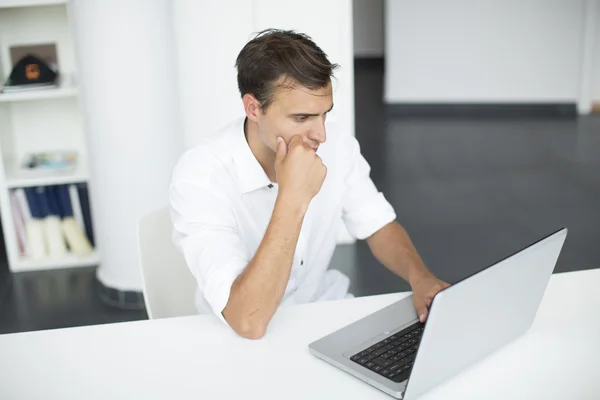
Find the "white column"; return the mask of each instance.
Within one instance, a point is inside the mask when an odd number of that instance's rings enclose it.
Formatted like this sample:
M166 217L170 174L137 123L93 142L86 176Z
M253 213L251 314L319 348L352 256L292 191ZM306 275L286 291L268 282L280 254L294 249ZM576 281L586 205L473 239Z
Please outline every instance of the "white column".
M246 0L224 0L214 1L178 0L173 2L173 21L179 83L179 93L180 113L185 147L190 148L213 135L223 126L235 118L245 115L237 85L235 62L237 55L244 45L249 40L254 29L252 22L253 2Z
M97 276L103 284L116 289L141 291L142 287L137 253L136 228L139 217L152 210L168 204L167 192L173 166L182 149L177 117L176 77L172 31L171 4L170 0L104 0L100 1L72 0L70 6L71 18L74 22L74 37L79 72L80 94L89 148L91 173L90 198L94 220L96 238L101 256L101 264Z

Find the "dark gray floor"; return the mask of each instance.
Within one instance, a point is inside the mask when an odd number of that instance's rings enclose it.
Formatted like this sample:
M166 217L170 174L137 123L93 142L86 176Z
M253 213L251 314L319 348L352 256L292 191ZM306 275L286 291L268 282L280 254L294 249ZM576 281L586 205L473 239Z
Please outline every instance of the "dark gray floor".
M87 267L60 270L11 274L3 282L6 286L4 292L0 287L0 334L18 332L128 321L146 319L147 315L145 311L127 311L118 309L105 305L100 299L99 293L100 288L95 277L95 268Z
M372 179L396 209L398 221L406 228L429 268L445 281L455 282L514 252L563 226L569 229L568 238L556 268L557 272L600 267L600 124L600 116L582 118L556 117L502 117L420 118L392 115L382 105L382 67L371 63L367 67L358 65L356 69L356 132L366 158L372 166ZM359 296L384 293L410 289L407 284L378 264L363 241L354 246L340 246L334 256L333 266L351 276L353 293Z
M443 279L454 282L479 270L562 226L569 227L570 233L556 271L564 271L600 267L600 142L600 118L528 118L524 116L508 118L473 117L413 118L388 114L382 104L382 63L369 63L356 66L356 132L366 158L372 166L372 178L395 208L400 222L408 231L428 266ZM93 268L10 275L5 264L0 264L0 333L14 332L133 320L147 318L144 312L115 310L100 302ZM345 272L352 278L352 292L358 296L385 293L408 289L408 285L378 264L363 241L351 246L339 246L331 265Z

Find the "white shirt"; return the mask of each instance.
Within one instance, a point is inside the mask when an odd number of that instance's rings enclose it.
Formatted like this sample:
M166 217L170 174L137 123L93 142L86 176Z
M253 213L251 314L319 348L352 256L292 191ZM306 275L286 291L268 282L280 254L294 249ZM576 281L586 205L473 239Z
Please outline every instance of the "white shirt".
M175 167L169 191L174 243L180 248L197 283L196 305L200 313L212 312L224 320L221 313L228 301L231 285L248 264L259 247L269 223L279 187L270 180L252 153L244 134L244 118L240 118L226 127L212 140L186 152ZM294 257L289 280L281 302L285 305L343 298L348 295L349 279L339 271L327 269L334 250L341 221L345 223L350 234L359 239L367 238L397 217L393 209L369 178L370 167L360 153L359 144L354 137L335 130L335 126L326 122L327 140L317 151L327 168L327 175L320 191L312 200L304 218Z

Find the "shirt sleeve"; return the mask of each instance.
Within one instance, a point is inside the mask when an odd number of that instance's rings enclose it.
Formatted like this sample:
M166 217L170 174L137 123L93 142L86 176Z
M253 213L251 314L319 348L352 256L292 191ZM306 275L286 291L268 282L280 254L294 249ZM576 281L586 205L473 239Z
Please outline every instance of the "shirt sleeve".
M350 234L359 239L365 239L396 219L396 215L394 209L381 192L380 193L370 178L370 166L360 152L360 147L356 138L350 137L347 143L348 167L345 182L345 189L343 200L342 218Z
M236 278L241 274L249 262L250 258L238 231L234 213L228 200L208 187L187 181L176 181L171 184L169 192L173 230L173 241L182 252L189 268L196 279L198 287L207 302L216 316L226 323L222 313L229 299L231 287Z

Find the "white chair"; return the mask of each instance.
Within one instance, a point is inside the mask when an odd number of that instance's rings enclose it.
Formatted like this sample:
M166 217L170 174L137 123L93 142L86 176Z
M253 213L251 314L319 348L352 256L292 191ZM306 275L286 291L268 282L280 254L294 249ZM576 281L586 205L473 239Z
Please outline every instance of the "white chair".
M198 314L194 304L194 298L196 286L196 281L187 266L183 256L172 242L172 226L169 213L169 209L165 207L142 217L138 225L138 250L143 282L143 291L147 312L150 319L165 318Z

